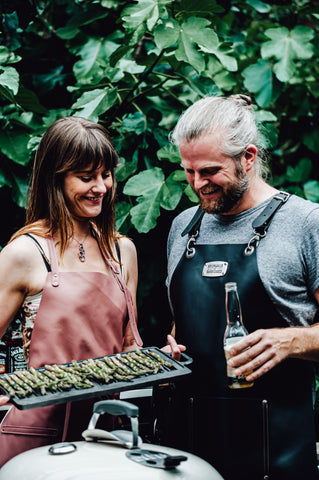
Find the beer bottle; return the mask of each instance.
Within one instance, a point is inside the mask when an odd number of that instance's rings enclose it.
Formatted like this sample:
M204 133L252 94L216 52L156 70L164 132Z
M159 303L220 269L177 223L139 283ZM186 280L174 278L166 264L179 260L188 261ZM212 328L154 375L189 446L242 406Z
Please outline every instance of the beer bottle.
M2 340L0 340L0 374L6 373L6 362L7 348L5 342Z
M227 324L224 336L224 350L226 359L226 363L230 358L229 350L232 346L248 334L246 329L243 324L242 317L241 307L237 289L237 284L234 282L225 283L226 303L226 312ZM234 373L235 368L229 367L227 363L227 369L228 387L234 389L252 387L254 382L247 382L246 375L235 376Z
M21 332L16 330L10 330L4 339L7 349L6 360L6 364L5 369L7 373L11 373L17 370L23 370L27 368L27 363L24 358L23 351L23 340Z

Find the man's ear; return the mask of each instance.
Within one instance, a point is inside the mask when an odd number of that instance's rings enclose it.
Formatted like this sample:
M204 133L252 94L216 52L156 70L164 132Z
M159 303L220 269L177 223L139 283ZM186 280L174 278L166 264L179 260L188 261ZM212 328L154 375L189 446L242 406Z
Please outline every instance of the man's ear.
M257 148L254 144L249 144L246 148L243 154L242 158L242 162L243 166L247 172L251 170L253 166L257 156Z

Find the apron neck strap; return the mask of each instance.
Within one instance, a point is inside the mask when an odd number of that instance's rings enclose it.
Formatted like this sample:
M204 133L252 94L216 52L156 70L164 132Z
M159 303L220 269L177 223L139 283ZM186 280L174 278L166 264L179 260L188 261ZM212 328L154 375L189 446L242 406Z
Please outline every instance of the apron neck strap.
M121 275L120 269L117 266L113 261L105 256L103 252L102 253L105 260L110 267L111 272L113 276L117 281L119 285L125 296L126 301L127 305L128 316L131 329L134 339L136 343L139 347L143 346L143 342L139 334L136 321L133 303L132 296L130 291Z
M285 202L289 199L290 195L289 193L283 191L279 191L271 200L270 202L256 219L253 221L252 226L256 233L264 234L266 230L267 230L274 215ZM189 223L183 231L182 230L181 236L189 235L190 236L194 235L199 230L202 220L203 216L205 212L199 206L193 217Z
M51 267L51 282L52 286L57 287L59 286L59 274L57 257L53 237L48 237L47 241L49 252Z
M270 201L265 208L257 218L253 221L252 225L254 232L260 234L262 237L266 232L274 215L289 198L290 194L286 192L280 191Z
M181 236L185 236L187 234L190 236L194 235L199 229L201 224L202 219L205 212L200 208L202 207L198 207L193 217L181 234Z

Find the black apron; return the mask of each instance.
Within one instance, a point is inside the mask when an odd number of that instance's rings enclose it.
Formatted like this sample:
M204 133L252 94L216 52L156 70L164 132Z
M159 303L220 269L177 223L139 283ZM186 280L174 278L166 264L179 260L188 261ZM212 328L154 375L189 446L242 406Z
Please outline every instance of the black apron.
M260 279L255 250L249 256L243 255L247 245L196 245L194 255L190 259L183 255L175 271L171 282L170 293L173 308L178 342L186 345L188 354L194 359L191 378L175 385L176 391L170 396L169 409L171 413L169 429L177 434L171 438L171 444L178 445L205 458L228 480L242 479L249 480L269 479L274 480L311 480L319 478L316 459L314 418L312 401L313 369L311 363L295 359L287 359L255 382L252 388L236 390L227 388L226 365L223 349L223 337L226 325L225 302L225 282L237 282L244 323L249 332L262 328L287 327L286 323L277 312ZM227 271L223 276L207 277L202 275L204 263L213 261L228 262Z

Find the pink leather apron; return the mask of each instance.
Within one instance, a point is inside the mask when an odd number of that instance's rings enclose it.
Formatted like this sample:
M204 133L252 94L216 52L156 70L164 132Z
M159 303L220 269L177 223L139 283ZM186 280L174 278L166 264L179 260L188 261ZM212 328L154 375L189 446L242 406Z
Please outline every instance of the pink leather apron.
M53 238L48 241L52 271L48 272L39 309L36 318L30 346L29 367L38 368L47 364L62 363L118 353L122 351L125 328L127 324L127 313L136 344L141 346L142 342L137 329L131 295L115 263L105 257L106 263L110 266L111 276L98 272L59 272ZM44 445L67 440L81 440L81 433L87 426L92 413L92 404L98 399L93 399L21 411L12 407L1 424L0 441L0 466L16 455L24 451Z

